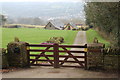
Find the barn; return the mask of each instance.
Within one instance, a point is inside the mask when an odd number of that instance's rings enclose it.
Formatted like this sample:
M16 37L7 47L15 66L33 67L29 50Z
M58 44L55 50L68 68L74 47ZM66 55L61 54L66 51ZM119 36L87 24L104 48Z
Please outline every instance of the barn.
M66 24L66 26L64 28L64 30L75 30L79 28L74 24L72 23L70 23Z
M54 30L63 30L64 26L64 24L60 22L56 21L52 21L48 22L48 23L45 27L45 29Z

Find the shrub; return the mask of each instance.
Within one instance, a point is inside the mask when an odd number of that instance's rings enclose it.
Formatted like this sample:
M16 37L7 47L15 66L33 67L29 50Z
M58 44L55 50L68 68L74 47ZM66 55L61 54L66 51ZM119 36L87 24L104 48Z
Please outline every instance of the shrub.
M78 30L74 28L74 29L71 30Z
M50 43L56 43L60 44L64 42L64 38L62 37L52 37L47 41L45 42Z
M81 27L81 30L85 31L89 30L89 27Z

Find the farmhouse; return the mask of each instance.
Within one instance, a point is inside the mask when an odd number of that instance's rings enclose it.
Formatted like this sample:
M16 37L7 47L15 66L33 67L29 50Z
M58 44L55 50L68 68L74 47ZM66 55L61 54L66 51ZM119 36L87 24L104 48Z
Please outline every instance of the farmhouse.
M78 28L75 24L71 23L70 23L66 24L66 26L64 28L64 30L71 30L78 29Z
M52 22L48 22L48 23L45 27L45 29L56 30L63 30L64 26L64 24L60 22L56 21L50 21Z

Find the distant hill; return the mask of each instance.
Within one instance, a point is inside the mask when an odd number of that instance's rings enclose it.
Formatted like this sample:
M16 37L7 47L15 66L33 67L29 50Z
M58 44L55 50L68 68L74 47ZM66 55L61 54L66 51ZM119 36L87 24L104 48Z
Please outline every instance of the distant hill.
M65 18L76 17L84 18L83 16L85 15L82 13L83 9L83 5L85 4L78 2L80 3L70 2L64 2L66 3L60 2L56 2L52 3L48 2L4 2L0 5L2 5L2 10L0 10L1 11L3 12L1 13L7 14L9 16L14 18L19 17L39 17L50 18L54 18L58 17L57 18L61 17Z

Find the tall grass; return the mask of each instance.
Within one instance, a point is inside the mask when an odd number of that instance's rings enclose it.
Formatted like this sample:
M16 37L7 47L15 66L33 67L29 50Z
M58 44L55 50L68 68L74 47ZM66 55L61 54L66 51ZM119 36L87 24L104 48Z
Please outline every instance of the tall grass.
M105 39L96 31L92 29L88 29L90 30L86 31L87 37L87 41L88 43L92 43L95 37L97 37L97 38L100 43L104 43L106 47L110 46L110 42Z

